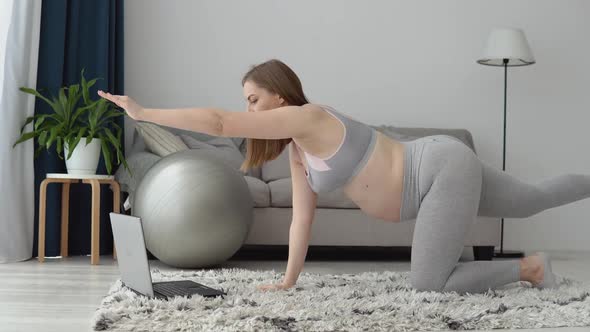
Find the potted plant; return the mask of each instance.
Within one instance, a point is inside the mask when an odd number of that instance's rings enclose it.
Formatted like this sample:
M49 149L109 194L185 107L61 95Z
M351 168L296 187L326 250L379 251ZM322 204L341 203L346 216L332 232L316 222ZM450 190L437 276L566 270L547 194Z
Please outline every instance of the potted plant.
M90 97L89 88L95 84L98 78L87 81L84 77L84 68L81 74L81 83L59 88L58 97L52 96L51 100L35 90L27 87L20 87L20 90L40 98L50 105L54 113L48 114L37 114L27 118L20 130L21 136L14 144L13 148L18 144L32 138L38 137L38 146L35 152L35 159L43 149L49 150L55 142L56 150L60 159L64 159L62 153L66 154L66 166L69 174L96 174L101 149L104 159L108 174L111 174L113 160L109 146L115 148L117 159L117 164L123 163L124 167L130 171L122 152L121 143L122 128L113 120L124 113L116 110L113 104L102 98L94 100ZM23 133L26 126L33 121L33 131ZM112 132L110 128L116 129L116 134ZM85 144L79 144L81 140Z

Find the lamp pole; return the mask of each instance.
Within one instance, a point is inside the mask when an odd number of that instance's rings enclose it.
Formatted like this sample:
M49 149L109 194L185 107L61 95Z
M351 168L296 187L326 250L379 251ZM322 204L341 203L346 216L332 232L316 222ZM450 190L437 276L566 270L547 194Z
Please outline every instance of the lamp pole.
M536 62L523 30L519 28L507 27L499 27L492 30L488 38L487 44L482 57L477 60L477 64L504 67L504 121L503 144L503 156L502 171L505 171L506 151L506 139L507 82L507 66L524 66L533 64ZM523 252L517 251L505 251L503 248L504 224L504 218L501 218L501 238L500 251L494 251L493 257L509 258L520 257L524 257Z
M504 112L503 147L503 163L502 170L505 171L506 149L506 120L507 98L507 66L509 59L505 58L503 59L504 69L504 86ZM499 258L517 258L524 257L524 253L519 251L504 251L503 248L504 222L504 218L501 218L501 242L500 251L494 253L494 257Z

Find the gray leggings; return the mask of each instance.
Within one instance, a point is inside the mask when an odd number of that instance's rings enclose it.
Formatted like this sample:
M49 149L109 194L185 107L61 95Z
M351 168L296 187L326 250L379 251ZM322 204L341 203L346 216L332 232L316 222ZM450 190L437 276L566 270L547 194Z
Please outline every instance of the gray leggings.
M533 184L526 183L503 171L493 168L478 158L472 150L458 139L447 135L432 135L409 141L401 141L405 148L404 179L400 220L416 219L412 241L410 283L417 290L466 293L480 293L520 280L520 260L476 261L459 263L468 231L477 216L512 218L525 218L545 210L590 197L590 175L574 174L564 174Z

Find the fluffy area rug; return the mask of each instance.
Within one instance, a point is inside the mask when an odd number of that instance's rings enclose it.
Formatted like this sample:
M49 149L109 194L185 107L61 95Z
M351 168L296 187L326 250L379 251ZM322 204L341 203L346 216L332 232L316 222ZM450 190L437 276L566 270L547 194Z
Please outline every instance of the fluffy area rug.
M114 283L93 316L91 325L94 330L133 331L407 331L507 329L558 327L590 326L590 284L557 275L558 289L536 289L527 282L515 282L485 293L460 295L454 292L445 293L417 291L409 286L409 272L366 272L359 274L318 274L302 272L295 286L287 290L263 291L256 289L257 285L281 282L284 273L233 268L170 272L165 273L156 268L152 270L152 281L189 279L226 292L226 297L205 298L201 296L177 297L170 301L151 299L141 296L122 286L120 279Z

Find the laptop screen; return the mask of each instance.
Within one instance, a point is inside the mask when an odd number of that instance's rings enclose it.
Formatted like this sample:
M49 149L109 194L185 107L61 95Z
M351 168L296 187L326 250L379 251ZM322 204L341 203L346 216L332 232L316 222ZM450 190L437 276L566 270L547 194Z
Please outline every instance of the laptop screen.
M128 287L138 292L150 297L154 297L152 282L147 256L141 221L140 217L131 216L111 212L110 216L116 251L118 264L122 282Z

